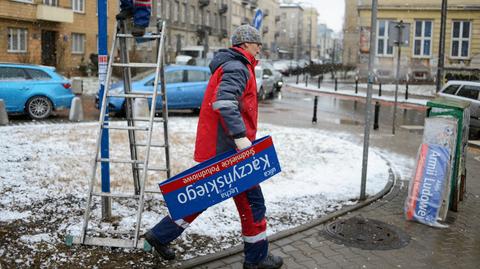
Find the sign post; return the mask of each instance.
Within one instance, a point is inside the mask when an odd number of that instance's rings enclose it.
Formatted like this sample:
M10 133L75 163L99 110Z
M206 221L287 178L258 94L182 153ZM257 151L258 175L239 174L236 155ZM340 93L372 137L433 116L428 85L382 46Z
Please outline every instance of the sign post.
M256 12L256 13L253 20L252 24L258 31L260 28L262 23L263 17L263 13L259 8Z
M108 55L107 52L107 0L97 0L98 12L98 73L100 86L99 93L99 107L102 107L102 96L104 95L106 80ZM102 192L110 192L110 183L109 162L101 162L101 188ZM102 132L100 153L102 159L109 159L109 135L108 128L104 128ZM111 217L111 197L102 197L102 219L107 219ZM105 125L108 125L108 107L107 105L105 117Z

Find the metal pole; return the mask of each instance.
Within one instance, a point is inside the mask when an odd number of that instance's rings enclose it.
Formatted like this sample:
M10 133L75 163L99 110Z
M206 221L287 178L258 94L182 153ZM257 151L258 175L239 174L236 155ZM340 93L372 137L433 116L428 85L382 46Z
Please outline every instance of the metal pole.
M395 95L394 108L393 115L392 130L392 134L395 134L396 114L397 114L398 91L400 75L400 66L401 52L401 48L403 37L403 31L404 25L402 20L400 20L400 21L395 27L399 28L398 29L397 44L397 61L396 80Z
M314 106L313 113L312 124L316 124L317 122L317 110L318 102L318 98L319 97L315 96L314 101Z
M107 24L107 0L97 0L98 12L98 65L98 73L100 85L99 96L103 96L104 95L106 79L106 60L108 59L107 46L107 33L108 29ZM109 170L110 166L108 162L101 162L101 188L102 192L110 192L110 174ZM102 159L109 159L109 131L106 127L102 132L100 153ZM111 197L101 197L102 213L102 219L107 219L111 217ZM105 125L108 125L109 118L108 117L108 107L107 105L105 116ZM100 100L99 108L102 106L102 99L98 99Z
M367 169L370 131L372 111L371 112L372 89L374 80L374 76L373 72L375 56L376 48L376 39L377 17L377 6L378 0L372 0L371 23L370 46L369 54L368 77L367 91L366 104L365 119L364 138L363 153L362 166L361 187L360 194L360 200L365 200L366 198L365 192L366 186Z
M439 44L439 48L438 61L437 68L436 87L436 91L439 92L442 86L443 78L444 61L445 41L446 24L447 14L447 0L442 0L441 19L440 35Z

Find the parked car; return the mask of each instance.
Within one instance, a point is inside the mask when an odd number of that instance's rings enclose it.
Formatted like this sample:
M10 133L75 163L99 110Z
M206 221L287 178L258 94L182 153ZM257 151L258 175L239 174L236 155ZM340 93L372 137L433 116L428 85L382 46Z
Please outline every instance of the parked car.
M171 65L165 68L165 78L168 102L168 109L191 109L195 111L199 111L208 82L211 74L208 67ZM148 91L153 92L154 81L155 77L153 71L147 71L132 78L132 92L144 92ZM125 112L125 97L109 97L109 108L110 112L122 114ZM110 91L117 94L124 94L123 82L113 84ZM162 97L157 96L156 110L160 111L162 108ZM148 103L151 104L151 99Z
M257 95L259 100L264 100L275 95L280 90L283 85L283 81L282 76L278 71L276 71L270 63L264 61L260 61L260 62L255 68L255 72L257 87Z
M26 113L33 119L43 119L48 117L54 110L69 109L74 96L71 91L71 82L66 78L56 72L54 67L43 66L30 64L10 63L0 63L0 99L4 100L7 112L10 114L21 114Z
M476 133L480 133L480 82L461 81L457 81L451 80L439 91L438 95L457 100L469 101L471 105L470 108L470 127L472 128L472 132Z

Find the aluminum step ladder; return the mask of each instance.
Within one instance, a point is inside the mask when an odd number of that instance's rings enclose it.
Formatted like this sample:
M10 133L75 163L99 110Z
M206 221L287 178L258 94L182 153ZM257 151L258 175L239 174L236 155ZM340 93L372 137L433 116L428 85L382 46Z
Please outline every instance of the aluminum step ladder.
M157 22L156 33L148 33L139 39L143 41L156 41L156 63L131 63L129 59L127 41L140 40L127 32L127 21L119 20L117 25L108 63L105 87L100 114L98 135L92 174L89 185L87 204L84 214L83 224L80 236L66 236L66 245L79 244L128 248L139 248L148 251L152 248L144 239L139 239L146 192L161 193L157 191L146 191L145 187L148 177L148 173L152 171L166 173L166 178L170 178L170 168L168 134L168 114L164 70L164 50L166 22ZM110 230L90 231L89 224L92 213L92 208L94 197L100 197L103 207L108 207L111 211L111 199L132 199L137 201L136 221L134 231L126 231ZM123 193L103 192L96 187L97 179L97 169L99 163L108 163L131 164L134 192L130 193ZM102 133L105 129L119 131L127 131L131 159L100 158ZM141 92L132 90L131 68L150 68L155 70L155 77L152 92L145 91ZM108 98L125 98L125 110L127 126L119 126L114 124L106 117L109 104ZM111 92L112 80L112 67L122 68L124 93ZM152 148L163 148L165 152L165 167L152 167L149 162ZM147 102L151 100L149 108L149 117L137 117L133 111L135 99L143 99ZM152 134L155 123L163 124L163 144L152 144ZM161 118L156 117L157 110L156 106L159 95L162 100ZM114 62L116 49L119 49L120 57L120 62ZM146 137L146 141L138 141L139 131ZM107 233L109 236L93 236L92 233L99 235ZM109 151L114 146L110 145ZM139 153L143 150L143 156Z

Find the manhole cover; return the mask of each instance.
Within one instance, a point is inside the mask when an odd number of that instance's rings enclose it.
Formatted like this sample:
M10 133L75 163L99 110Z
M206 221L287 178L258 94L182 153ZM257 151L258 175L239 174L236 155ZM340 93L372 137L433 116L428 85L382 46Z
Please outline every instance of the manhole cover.
M328 224L323 233L329 238L336 242L336 243L368 250L385 250L402 248L409 244L410 238L407 234L394 226L375 220L359 217L355 217L344 220L341 220Z

